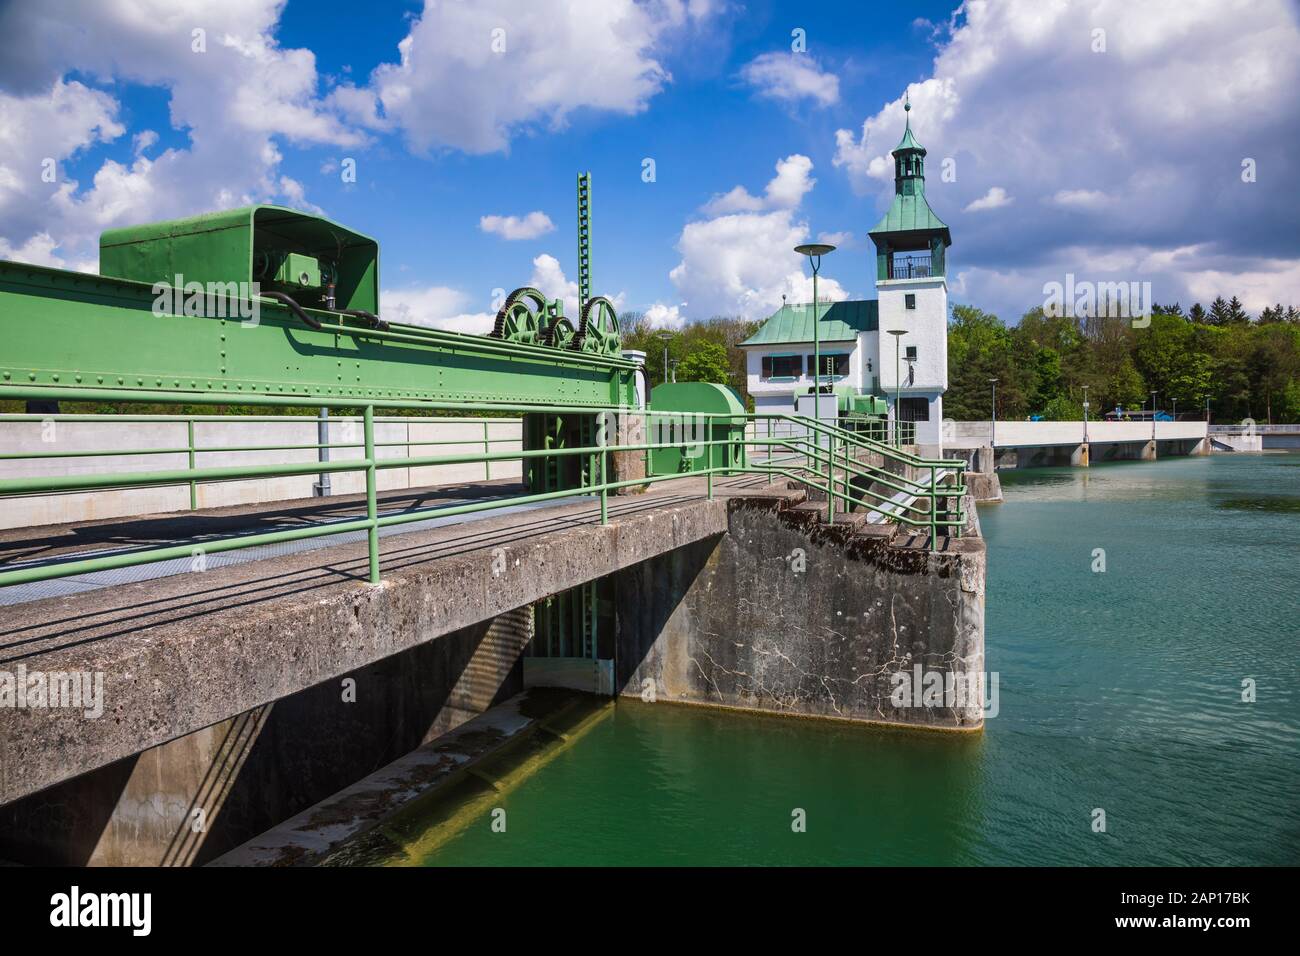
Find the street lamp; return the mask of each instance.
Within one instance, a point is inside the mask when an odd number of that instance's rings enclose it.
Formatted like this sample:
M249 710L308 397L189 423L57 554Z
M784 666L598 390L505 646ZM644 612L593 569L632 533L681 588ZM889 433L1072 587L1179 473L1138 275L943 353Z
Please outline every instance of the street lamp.
M995 377L986 380L991 384L991 428L990 445L994 450L994 457L996 462L996 385L999 379Z
M668 351L668 343L673 337L674 333L667 330L661 330L654 336L660 339L663 344L663 384L667 384L669 380Z
M836 247L825 243L800 244L794 248L794 252L808 257L813 276L813 321L814 343L814 375L813 380L814 390L814 420L820 420L820 379L821 375L819 321L817 288L818 276L822 256L834 251Z
M1153 389L1151 393L1152 401L1152 437L1154 442L1156 436L1156 400L1157 392Z
M900 426L901 418L901 369L899 356L901 336L907 333L905 329L891 329L886 331L895 337L896 349L896 365L895 376L896 382L894 412L894 443L896 447L901 447Z
M1090 406L1087 397L1089 385L1082 385L1083 397L1083 401L1082 405L1083 411L1083 443L1088 445L1088 414Z

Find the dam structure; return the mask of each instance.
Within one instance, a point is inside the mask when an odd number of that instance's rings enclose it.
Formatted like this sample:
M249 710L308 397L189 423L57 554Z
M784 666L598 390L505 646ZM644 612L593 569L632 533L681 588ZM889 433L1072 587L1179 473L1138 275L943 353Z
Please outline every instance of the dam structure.
M697 382L648 386L643 366L623 351L614 305L584 281L578 316L527 286L505 297L489 335L458 334L384 320L379 297L378 242L327 219L277 207L260 206L104 233L98 276L0 261L0 397L23 409L0 417L0 858L14 863L196 865L212 862L380 775L401 773L406 796L538 717L521 695L553 691L952 732L979 731L983 722L985 550L962 461L930 454L850 403L841 414L749 413L731 388ZM316 862L372 815L335 809L293 853L241 862Z

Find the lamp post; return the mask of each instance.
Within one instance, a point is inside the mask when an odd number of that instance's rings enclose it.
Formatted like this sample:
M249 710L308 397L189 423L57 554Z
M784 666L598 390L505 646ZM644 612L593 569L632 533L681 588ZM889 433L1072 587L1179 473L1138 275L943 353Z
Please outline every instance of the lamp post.
M905 329L889 329L887 333L895 337L896 352L894 420L894 443L896 447L901 447L900 427L901 416L901 381L900 346L901 336L907 333Z
M668 342L673 338L673 333L666 330L662 330L655 335L660 339L663 344L663 384L667 384L669 380L668 349Z
M994 458L996 462L996 385L999 379L995 377L986 380L991 384L991 431L990 442L991 446L994 450Z
M813 277L813 312L814 358L813 392L814 396L814 420L820 420L820 379L821 375L819 322L817 286L821 257L835 250L835 246L823 243L812 243L795 246L794 252L808 257Z
M1088 414L1090 405L1087 398L1087 394L1089 386L1083 384L1082 388L1083 394L1083 401L1082 405L1083 411L1083 443L1088 445Z
M1153 442L1156 438L1156 400L1157 392L1153 389L1151 393L1152 401L1152 436Z

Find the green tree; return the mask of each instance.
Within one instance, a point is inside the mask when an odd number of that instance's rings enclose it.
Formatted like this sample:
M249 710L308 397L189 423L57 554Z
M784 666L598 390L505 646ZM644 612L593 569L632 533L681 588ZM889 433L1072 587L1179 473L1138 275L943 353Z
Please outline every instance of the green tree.
M677 381L705 382L728 384L731 378L731 369L725 346L712 341L704 340L695 344L681 361L677 370Z

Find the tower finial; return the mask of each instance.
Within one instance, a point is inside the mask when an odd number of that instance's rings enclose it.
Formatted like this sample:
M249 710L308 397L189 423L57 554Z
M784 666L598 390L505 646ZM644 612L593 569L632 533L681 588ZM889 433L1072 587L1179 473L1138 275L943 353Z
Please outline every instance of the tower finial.
M910 128L910 88L905 91L905 101L904 105L905 115L905 123L907 128Z

